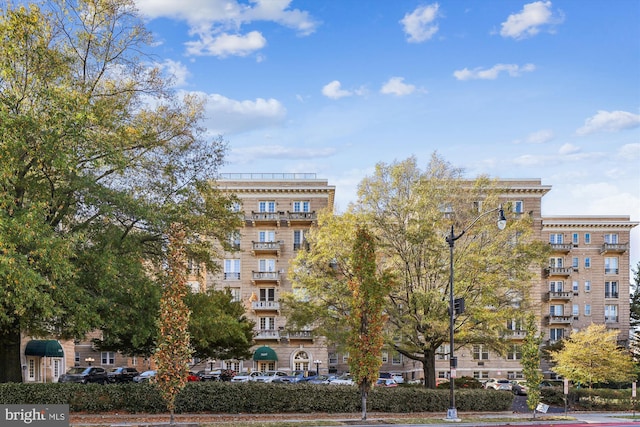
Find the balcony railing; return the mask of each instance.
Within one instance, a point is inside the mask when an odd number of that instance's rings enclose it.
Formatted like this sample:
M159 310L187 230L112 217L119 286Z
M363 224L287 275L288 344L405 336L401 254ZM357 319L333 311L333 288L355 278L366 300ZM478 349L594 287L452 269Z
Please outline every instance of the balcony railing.
M569 300L572 298L573 292L552 291L550 291L547 296L547 297L549 301L554 300Z
M520 339L521 339L525 338L527 334L527 330L508 330L506 335L505 338Z
M252 308L254 311L261 310L279 310L280 308L280 303L277 301L253 301L252 304Z
M284 242L282 241L262 242L258 242L252 241L252 250L254 254L265 253L274 253L278 254L280 251Z
M617 323L619 320L618 316L605 316L605 323Z
M257 329L254 339L278 339L280 336L280 331L276 329L259 329L258 331Z
M619 274L619 269L617 268L605 268L605 274Z
M552 251L556 252L560 252L567 253L571 251L573 245L570 243L550 243L550 244Z
M545 269L545 272L547 276L569 276L573 273L573 268L571 267L549 267Z
M605 292L605 298L619 298L619 296L618 292Z
M281 334L283 338L285 337L291 339L313 339L313 331L309 330L301 330L297 331L292 331L284 332Z
M604 243L601 248L600 252L602 253L600 254L609 253L623 253L627 252L629 248L629 244L627 243Z
M547 318L549 324L571 324L572 322L572 316L558 315L548 315Z
M252 280L254 283L261 282L275 282L279 283L281 274L280 272L270 271L252 271Z
M256 223L279 223L283 212L258 212L252 211L250 215L247 219L251 222L255 224Z
M240 272L225 272L224 275L224 280L240 280Z

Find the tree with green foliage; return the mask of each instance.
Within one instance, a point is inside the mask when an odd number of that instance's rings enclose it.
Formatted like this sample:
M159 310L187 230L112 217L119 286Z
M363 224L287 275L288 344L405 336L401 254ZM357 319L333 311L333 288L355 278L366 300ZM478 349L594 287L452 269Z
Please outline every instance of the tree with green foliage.
M618 331L608 329L604 324L592 324L585 329L571 334L564 342L564 348L551 354L552 360L556 365L551 369L561 376L573 382L586 385L590 388L595 383L623 382L630 381L635 377L634 364L632 358L627 349L620 348L617 343Z
M389 293L392 281L388 275L377 273L375 237L361 224L356 231L356 235L351 257L351 265L355 275L350 279L348 285L352 295L348 318L349 332L347 346L349 353L349 364L350 372L361 393L362 419L366 421L367 413L367 397L370 390L375 385L382 362L381 351L384 343L383 330L385 318L384 313L385 296Z
M630 308L631 328L634 329L640 327L640 263L639 261L635 269L632 268L633 276L633 281L631 284L632 294L631 292Z
M157 374L155 378L162 396L166 403L170 413L170 425L175 424L174 416L175 410L175 398L187 383L188 369L188 364L191 358L190 338L188 328L191 313L186 304L185 299L189 291L186 278L186 262L184 244L185 234L179 225L173 224L170 231L169 242L168 270L165 275L165 283L160 303L158 348L154 355L157 367Z
M540 366L541 358L541 346L543 337L538 331L535 315L530 314L526 317L524 328L526 335L522 347L522 355L520 363L522 367L522 372L526 381L527 389L527 405L529 409L533 411L533 415L535 419L535 410L540 402L540 387L543 377Z
M193 356L202 359L212 359L225 360L232 359L245 360L251 357L250 348L253 344L254 329L255 323L246 317L244 307L240 301L233 301L230 291L223 291L209 290L208 292L188 293L185 301L191 312L189 323L189 333L191 337L191 346L193 350Z
M159 278L166 262L168 225L175 223L184 225L187 257L206 264L214 272L217 248L225 245L227 234L242 224L231 208L236 198L224 195L212 185L227 146L220 138L210 140L199 124L203 117L203 101L191 95L178 99L155 63L144 55L145 45L152 41L136 11L133 0L49 0L39 4L9 5L0 12L0 215L0 382L21 381L20 342L22 334L29 336L81 337L90 330L101 329L107 346L130 353L149 353L155 346L157 312L152 305L160 296Z
M435 356L449 343L449 247L444 237L452 225L461 230L473 223L474 227L455 242L455 293L457 298L465 298L466 311L457 316L455 325L456 345L461 346L482 342L497 351L504 351L508 344L507 320L520 317L529 307L529 289L535 266L542 266L547 257L548 245L533 238L531 219L528 215L508 215L508 227L500 232L496 227L496 217L484 213L499 206L501 190L489 179L482 177L472 180L463 178L461 170L455 168L434 154L425 171L420 170L415 158L389 164L378 164L373 176L365 178L359 185L357 201L343 214L332 217L328 214L319 217L318 226L312 229L307 237L310 249L299 253L290 271L290 276L299 293L299 298L288 297L285 304L292 309L290 321L302 325L316 325L319 333L327 333L332 342L344 343L344 329L338 320L348 309L348 291L341 279L352 274L349 264L352 231L359 222L369 224L383 258L381 268L394 274L398 282L386 300L385 311L389 317L385 327L385 341L387 346L422 364L425 375L425 387L436 388Z

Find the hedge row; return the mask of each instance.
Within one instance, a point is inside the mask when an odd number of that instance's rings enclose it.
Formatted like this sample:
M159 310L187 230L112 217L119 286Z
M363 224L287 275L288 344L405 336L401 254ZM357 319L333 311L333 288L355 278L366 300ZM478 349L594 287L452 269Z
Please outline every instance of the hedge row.
M361 411L361 400L358 388L349 386L315 385L305 384L283 385L256 383L203 382L199 383L188 383L176 399L176 413L303 413L307 412L348 413ZM0 384L0 404L69 404L72 412L98 413L116 411L135 413L162 413L168 411L156 386L152 384L117 384L113 385L81 384L22 384ZM431 390L418 387L398 387L385 389L381 388L374 389L369 393L367 406L369 411L382 412L446 412L449 406L449 392L444 390ZM481 390L457 390L456 395L456 406L459 411L505 411L511 409L513 397L510 393Z
M631 395L631 389L620 389L622 390L606 389L570 388L568 395L565 396L562 387L550 387L541 389L542 399L545 403L552 405L561 406L565 406L565 398L569 409L576 410L622 411L628 410L632 409L634 402Z

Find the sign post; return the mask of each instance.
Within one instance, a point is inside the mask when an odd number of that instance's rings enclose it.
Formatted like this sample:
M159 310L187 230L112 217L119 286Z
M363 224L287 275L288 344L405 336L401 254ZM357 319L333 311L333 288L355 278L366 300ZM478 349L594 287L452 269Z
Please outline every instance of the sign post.
M565 405L565 417L567 416L568 410L568 403L569 385L569 381L566 377L563 382L564 399Z

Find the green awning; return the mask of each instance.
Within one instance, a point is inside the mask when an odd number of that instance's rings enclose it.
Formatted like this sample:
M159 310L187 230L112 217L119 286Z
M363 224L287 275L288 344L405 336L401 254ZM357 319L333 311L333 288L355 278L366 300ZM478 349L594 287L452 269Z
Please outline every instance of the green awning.
M271 348L267 346L262 346L255 350L253 357L253 361L276 361L278 360L276 352Z
M32 340L27 343L25 350L25 355L28 356L53 357L64 357L64 353L61 344L56 340Z

